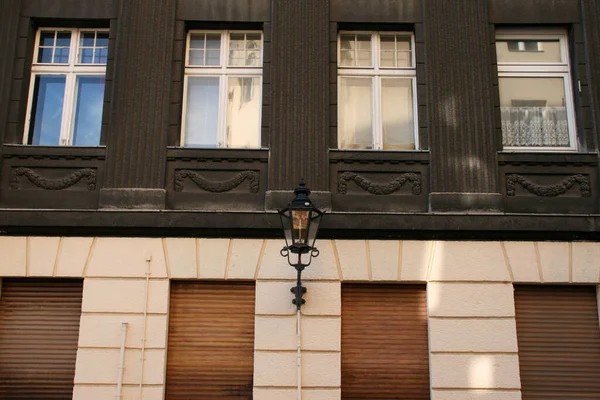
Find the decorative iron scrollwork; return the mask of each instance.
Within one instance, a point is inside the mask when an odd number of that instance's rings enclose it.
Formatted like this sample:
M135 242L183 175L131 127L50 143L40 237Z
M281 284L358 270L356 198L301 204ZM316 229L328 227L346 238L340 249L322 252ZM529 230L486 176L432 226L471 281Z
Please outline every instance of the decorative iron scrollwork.
M200 188L209 192L218 193L229 191L237 187L246 180L250 180L250 193L257 193L259 189L259 174L254 171L243 171L231 178L224 181L212 181L191 170L178 170L175 175L175 192L181 192L184 188L184 181L187 177Z
M413 195L421 195L421 179L419 175L414 173L405 173L391 181L386 183L380 183L374 182L354 172L344 172L340 177L338 183L338 193L343 195L347 194L347 182L351 180L356 183L359 187L368 192L375 195L388 195L400 189L406 182L410 182L413 185L411 191Z
M588 178L580 174L570 176L566 178L561 182L553 185L543 185L537 184L518 174L512 174L507 176L506 180L507 196L516 196L516 184L520 185L529 192L537 196L544 197L556 197L565 193L577 183L579 186L581 197L591 197L591 186Z
M96 170L88 168L78 170L67 176L66 177L53 179L44 177L40 175L30 168L20 167L12 170L11 185L11 189L16 190L21 189L21 178L26 177L31 183L40 188L46 190L62 190L70 187L74 185L84 178L87 178L87 189L91 191L96 190Z

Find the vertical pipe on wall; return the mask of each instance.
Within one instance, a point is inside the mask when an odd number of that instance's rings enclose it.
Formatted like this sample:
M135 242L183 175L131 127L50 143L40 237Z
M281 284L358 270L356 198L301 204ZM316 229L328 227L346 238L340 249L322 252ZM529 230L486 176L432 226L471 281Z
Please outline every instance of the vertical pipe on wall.
M122 395L122 388L124 371L125 351L127 330L128 324L126 321L121 324L121 342L119 363L118 374L118 378L116 391L115 398L117 400L121 399Z
M147 322L149 289L149 280L151 272L151 264L152 256L148 255L146 258L147 266L146 277L145 292L144 307L143 322L141 344L140 374L139 389L139 399L143 399L143 387L144 371L145 361L146 339Z
M301 356L301 312L299 308L297 311L297 400L301 400L302 396L302 379Z

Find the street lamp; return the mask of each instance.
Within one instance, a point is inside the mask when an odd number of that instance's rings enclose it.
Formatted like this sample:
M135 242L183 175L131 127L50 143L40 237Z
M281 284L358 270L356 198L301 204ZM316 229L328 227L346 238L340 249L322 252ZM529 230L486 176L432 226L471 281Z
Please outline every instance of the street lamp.
M294 191L295 198L289 203L287 208L279 211L280 216L286 242L286 246L282 248L281 253L282 257L287 257L289 264L297 270L297 285L290 290L296 295L293 301L299 311L305 300L301 297L306 292L306 288L301 285L301 273L311 262L313 257L317 257L319 253L318 249L314 246L321 219L324 213L314 206L309 197L311 191L306 187L303 179Z

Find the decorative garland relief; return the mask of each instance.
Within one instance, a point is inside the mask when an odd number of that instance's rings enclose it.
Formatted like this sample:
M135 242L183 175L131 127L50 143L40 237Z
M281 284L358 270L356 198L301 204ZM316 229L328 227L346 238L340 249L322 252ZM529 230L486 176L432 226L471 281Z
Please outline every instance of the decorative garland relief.
M338 183L338 193L343 195L347 194L347 181L354 181L360 188L374 195L388 195L396 191L409 181L412 185L411 191L413 195L417 195L421 194L421 179L419 175L414 173L405 173L391 181L386 183L382 183L374 182L354 172L344 172L340 177Z
M188 178L203 190L214 193L220 193L229 191L237 187L246 180L250 180L250 193L257 193L259 189L259 174L254 171L243 171L231 178L224 181L213 181L206 178L194 171L190 170L180 170L175 173L174 185L175 183L175 192L183 192L185 179Z

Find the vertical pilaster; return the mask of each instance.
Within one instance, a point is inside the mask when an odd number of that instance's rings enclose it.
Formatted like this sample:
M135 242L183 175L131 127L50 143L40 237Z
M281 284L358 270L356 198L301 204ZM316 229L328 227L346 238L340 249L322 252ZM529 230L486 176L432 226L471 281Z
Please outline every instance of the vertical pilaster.
M491 50L488 25L487 1L477 0L424 0L425 42L427 58L427 92L429 104L431 162L431 210L501 209L501 197L498 192L497 161L494 135L493 110L492 71L490 57Z
M590 97L589 102L591 106L591 116L596 135L596 147L600 141L600 131L598 128L598 122L597 117L600 112L600 0L580 0L583 31L583 38L587 60L587 67L586 74L588 78L587 81L582 82L582 86L587 84L590 90Z
M166 150L169 122L170 87L172 79L172 65L176 4L176 0L121 0L118 22L117 45L115 56L115 83L111 100L110 119L107 143L107 159L105 185L100 201L102 206L164 208L164 188L166 157Z
M7 117L10 100L10 92L15 53L18 31L19 16L21 5L19 0L5 0L0 3L0 61L0 99L0 137L4 139L7 126Z
M269 167L269 190L293 189L297 185L300 178L304 178L311 189L319 191L327 190L327 174L328 129L329 123L328 46L329 0L304 0L300 1L272 0L272 43L274 56L272 60L272 112L271 135L269 142L271 151Z

